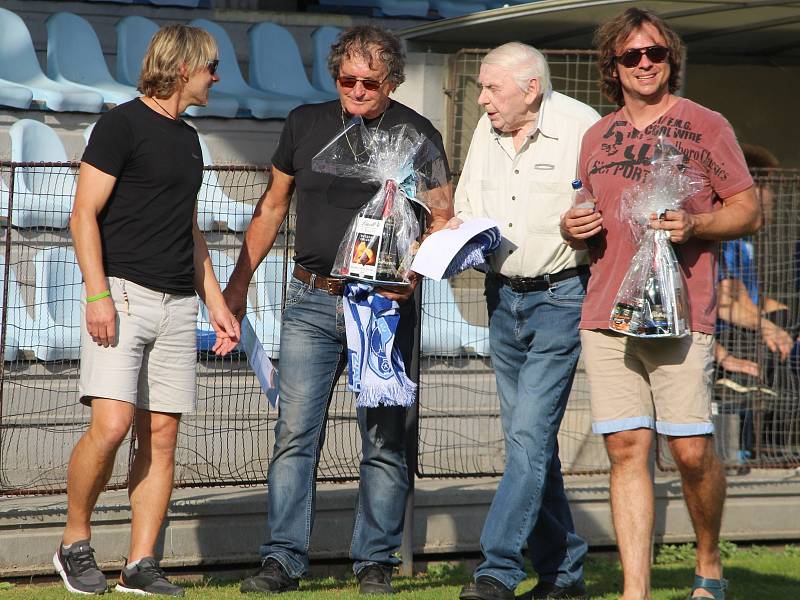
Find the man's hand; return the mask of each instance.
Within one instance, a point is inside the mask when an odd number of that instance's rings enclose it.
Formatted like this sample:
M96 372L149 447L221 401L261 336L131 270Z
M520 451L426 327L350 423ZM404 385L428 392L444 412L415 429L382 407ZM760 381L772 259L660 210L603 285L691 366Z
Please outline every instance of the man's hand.
M244 317L246 312L247 292L247 288L241 288L231 283L229 284L222 293L228 309L235 317L240 323Z
M659 229L668 231L670 241L674 243L681 244L685 243L694 235L696 223L696 216L683 210L673 211L669 211L665 211L663 219L659 219L658 215L654 213L650 215L650 227L657 230Z
M576 249L582 249L586 248L586 240L601 232L603 220L601 213L591 208L572 208L561 216L560 225L560 232L563 239L572 247Z
M448 220L444 228L453 229L458 229L464 221L456 216Z
M375 292L391 300L398 302L398 304L403 304L411 298L421 277L416 273L412 271L408 271L406 274L411 285L406 286L388 287L375 287Z
M99 345L105 347L112 346L116 340L116 326L117 312L111 297L106 297L95 301L86 303L86 322L87 330L93 341Z
M208 308L210 322L216 334L216 342L211 350L220 356L225 356L236 348L240 340L240 327L239 322L232 312L223 304L213 309Z
M731 354L726 354L724 358L720 361L720 366L726 371L746 374L756 378L760 377L760 372L759 367L755 362L737 357Z
M780 327L766 319L762 319L761 330L762 338L764 342L771 351L779 354L782 361L785 361L791 353L794 342L790 334Z

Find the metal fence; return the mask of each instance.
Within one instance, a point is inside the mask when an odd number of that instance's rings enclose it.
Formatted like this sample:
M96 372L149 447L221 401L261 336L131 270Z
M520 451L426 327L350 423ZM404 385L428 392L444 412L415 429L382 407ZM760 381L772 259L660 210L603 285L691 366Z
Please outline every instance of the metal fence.
M0 163L0 212L3 216L0 353L0 493L51 493L65 490L66 467L72 448L88 424L89 411L77 402L81 280L66 224L74 192L77 164L38 164ZM501 473L505 459L494 376L488 352L487 320L478 273L465 273L452 283L424 281L422 296L417 475L423 477L459 477ZM176 477L177 486L263 484L272 448L275 412L263 396L243 354L220 358L207 352L209 325L198 314L198 411L184 417L180 431ZM751 332L731 327L721 330L720 343L758 365L761 376L748 379L719 370L716 405L721 455L732 465L783 466L800 464L800 418L797 351L783 362L765 348L761 328ZM798 292L800 277L800 175L795 172L776 172L758 177L774 198L774 218L753 240L761 301L768 296L786 306L784 328L797 337ZM241 220L266 187L265 169L252 167L214 167L205 172L199 215L217 272L224 286L242 243ZM289 216L270 255L254 276L248 300L248 312L267 353L277 359L280 314L293 241L294 215ZM319 479L332 481L357 480L360 446L353 399L341 379L330 406L325 447L320 460ZM580 365L559 439L564 473L601 472L609 465L599 437L591 435L587 385ZM125 487L131 454L135 448L135 433L119 452L109 487ZM670 468L669 457L662 453L661 467Z

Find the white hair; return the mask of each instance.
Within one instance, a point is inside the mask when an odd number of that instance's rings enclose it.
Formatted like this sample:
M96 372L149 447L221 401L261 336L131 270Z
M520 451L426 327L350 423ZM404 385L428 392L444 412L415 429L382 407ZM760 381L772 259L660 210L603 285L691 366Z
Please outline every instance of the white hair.
M530 80L536 78L539 82L542 94L547 95L551 88L549 64L543 54L532 46L517 42L509 42L490 51L482 60L482 64L494 65L510 71L517 84L523 91L527 92Z

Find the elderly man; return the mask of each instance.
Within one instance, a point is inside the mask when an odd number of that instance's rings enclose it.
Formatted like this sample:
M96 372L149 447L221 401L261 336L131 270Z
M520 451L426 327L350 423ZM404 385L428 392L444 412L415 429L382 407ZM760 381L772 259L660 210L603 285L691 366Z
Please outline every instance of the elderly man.
M374 26L357 26L343 32L331 49L328 66L337 84L340 99L327 103L301 106L290 113L272 161L270 184L258 205L225 295L232 312L243 315L248 284L256 268L268 253L289 210L291 194L296 188L297 210L294 267L281 326L280 362L281 366L279 414L275 432L276 440L268 475L268 539L260 548L263 560L260 572L241 583L241 591L275 593L296 589L308 566L308 551L314 516L315 487L314 478L325 434L327 408L347 357L342 299L343 280L329 277L337 250L350 221L379 188L356 180L314 172L310 161L355 116L362 117L366 126L376 132L406 123L431 140L445 156L441 136L427 119L388 97L404 80L405 57L398 38L388 31ZM404 443L405 408L401 407L357 408L363 451L357 509L350 553L361 593L392 593L391 579L401 538L408 485ZM378 289L382 294L401 303L401 316L395 346L400 348L406 364L410 364L415 311L410 299L414 285L402 293ZM442 228L453 214L451 200L445 209L433 210L432 228ZM444 188L437 193L451 195Z
M576 535L563 485L557 435L569 395L580 350L578 323L588 277L587 252L570 248L559 236L559 216L570 208L580 142L585 131L600 117L591 107L551 90L549 67L540 51L520 43L509 43L492 50L482 61L479 77L481 92L477 101L487 112L479 120L456 192L457 219L488 217L498 220L504 240L492 257L485 283L490 332L491 354L500 397L507 463L480 536L485 561L474 572L474 582L462 588L461 600L514 599L514 589L525 577L522 549L526 541L539 581L533 592L533 598L583 597L583 561L588 545Z
M178 117L190 105L206 105L209 90L216 81L217 49L213 38L203 30L177 25L160 29L152 39L144 57L139 84L143 96L114 108L98 120L83 156L70 226L83 278L80 401L91 406L91 425L73 450L67 473L68 504L66 529L53 561L69 592L98 595L107 591L106 580L96 564L90 542L91 511L111 474L117 450L134 422L137 446L128 483L132 517L130 548L116 590L129 593L183 596L183 589L169 582L155 560L156 543L172 492L176 443L181 414L195 409L197 291L208 307L217 338L214 350L224 355L238 344L238 323L228 309L213 271L205 241L196 224L197 194L202 181L201 152L197 132Z
M754 232L760 225L760 213L751 178L731 127L721 115L677 95L684 49L679 36L652 12L632 7L599 28L596 34L603 91L620 107L589 130L583 140L580 162L581 177L596 198L598 212L574 208L562 219L562 235L579 248L593 238L591 277L581 321L581 340L591 393L593 430L604 435L611 466L611 508L624 575L623 600L650 599L650 546L653 532L654 498L648 459L653 442L653 429L666 436L681 475L683 491L697 540L696 567L691 597L723 599L725 594L718 544L725 489L724 471L714 452L711 406L712 356L716 309L715 280L717 240L731 239ZM682 151L685 170L700 177L704 186L685 202L685 210L669 211L662 221L654 214L651 227L668 231L686 278L690 308L691 335L682 338L640 339L613 333L608 326L614 300L636 248L617 210L622 192L647 176L659 137Z

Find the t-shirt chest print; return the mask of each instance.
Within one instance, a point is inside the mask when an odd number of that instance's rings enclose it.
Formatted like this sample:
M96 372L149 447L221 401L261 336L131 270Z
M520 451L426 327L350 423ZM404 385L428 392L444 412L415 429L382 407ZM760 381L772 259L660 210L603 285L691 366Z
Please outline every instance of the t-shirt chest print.
M701 170L706 171L722 182L728 179L729 174L725 167L714 159L705 138L712 132L695 130L690 120L664 115L641 131L638 130L625 120L613 120L603 136L589 169L589 175L605 175L637 183L646 181L649 174L649 168L653 155L653 147L660 139L676 148L684 155L684 165L692 163Z

